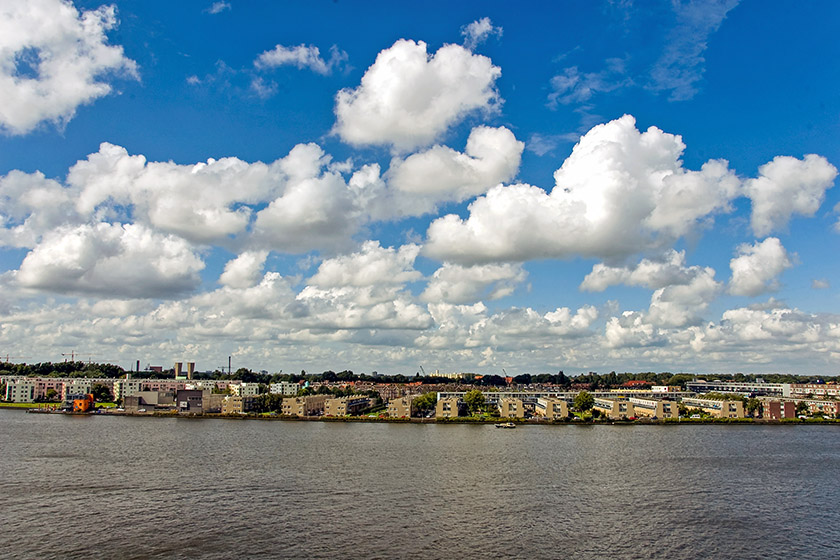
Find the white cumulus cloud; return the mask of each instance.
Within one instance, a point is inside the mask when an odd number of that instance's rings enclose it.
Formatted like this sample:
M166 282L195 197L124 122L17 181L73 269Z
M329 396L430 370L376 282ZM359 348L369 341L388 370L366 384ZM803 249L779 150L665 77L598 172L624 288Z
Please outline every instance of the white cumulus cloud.
M195 288L200 281L198 274L205 265L185 241L174 236L156 233L140 225L132 224L125 225L100 223L95 225L59 228L49 235L25 257L15 277L22 287L58 292L130 298L170 297Z
M425 251L430 257L466 264L496 261L521 261L540 258L560 258L578 255L610 258L632 254L669 243L709 222L714 214L731 211L730 202L737 194L740 182L724 161L711 159L698 171L685 169L680 158L685 146L679 137L651 127L645 132L637 131L634 117L627 116L593 128L575 146L571 155L554 174L556 185L551 193L527 184L495 187L472 203L466 220L452 214L438 219L429 226Z
M426 289L420 296L422 300L435 303L442 302L457 304L466 304L475 302L481 299L496 300L511 294L527 277L527 272L523 270L521 266L516 264L490 264L467 267L446 263L435 272Z
M406 151L433 143L451 126L475 110L493 111L500 101L494 82L502 73L487 57L476 55L459 45L444 45L433 55L428 55L426 43L400 39L393 46L380 52L374 63L366 72L357 88L341 90L337 95L335 111L337 119L334 130L344 141L354 145L389 145L398 151Z
M491 187L513 178L518 171L524 144L516 139L512 132L504 127L494 128L482 126L473 129L468 139L465 152L461 153L445 146L435 146L426 151L414 154L405 159L393 158L386 178L391 186L399 191L433 198L436 202L464 200L485 192Z
M672 249L659 258L644 259L634 266L628 266L616 267L601 263L596 264L581 284L580 289L587 291L600 292L614 285L643 286L654 290L673 285L683 285L688 283L700 273L700 267L685 267L685 252Z
M78 107L111 93L112 88L107 79L115 74L137 77L136 63L125 56L122 46L109 45L106 33L117 26L116 8L112 5L79 12L70 1L54 0L6 0L0 6L0 131L15 135L24 134L34 129L39 123L47 121L62 126L72 119Z
M793 215L813 216L823 202L826 190L832 187L838 170L822 156L808 154L801 160L787 156L778 156L759 168L759 177L745 181L744 187L746 194L752 201L751 226L757 236L764 236L786 226Z
M268 251L246 251L226 263L225 268L219 279L220 284L233 288L247 288L253 286L259 282L262 277L262 272L265 261L268 255Z
M790 268L792 264L785 249L778 238L770 237L761 242L757 242L753 245L743 244L738 247L738 256L730 260L732 275L729 286L729 290L733 295L754 296L777 289L777 278L785 269Z
M398 249L381 247L377 241L366 241L357 253L330 258L321 263L315 275L309 280L310 284L324 288L334 288L344 286L362 287L388 285L398 285L419 280L422 275L412 267L420 249L418 245L411 244L405 245Z

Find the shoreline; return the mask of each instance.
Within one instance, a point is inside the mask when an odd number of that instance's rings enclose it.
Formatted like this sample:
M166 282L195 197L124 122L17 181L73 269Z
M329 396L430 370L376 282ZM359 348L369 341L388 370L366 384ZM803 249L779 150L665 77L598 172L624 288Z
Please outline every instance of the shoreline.
M592 426L596 425L623 426L651 425L664 426L721 424L730 425L840 425L840 419L828 419L824 418L802 419L797 418L780 420L745 418L669 419L649 420L645 419L629 420L613 420L577 421L573 420L553 421L511 418L483 418L469 417L447 418L399 418L356 416L309 416L305 417L261 414L238 414L234 415L214 414L181 414L174 412L132 413L107 409L101 412L68 412L39 408L30 408L19 406L5 406L0 403L0 409L17 410L38 414L55 414L69 416L115 416L137 418L175 418L195 420L221 419L226 420L248 420L302 422L328 422L381 423L414 424L456 424L493 425L503 422L511 422L518 426Z

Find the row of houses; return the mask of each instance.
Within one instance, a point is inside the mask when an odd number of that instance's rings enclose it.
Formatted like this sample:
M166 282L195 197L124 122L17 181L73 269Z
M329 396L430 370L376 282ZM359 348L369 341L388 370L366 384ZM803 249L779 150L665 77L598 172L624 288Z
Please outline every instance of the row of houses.
M239 381L221 380L153 379L131 378L39 378L12 376L0 376L0 382L7 387L3 396L5 401L23 403L47 400L51 390L55 392L58 398L65 402L70 396L90 394L94 385L103 385L110 390L115 399L123 400L127 397L136 396L144 392L191 390L226 392L236 396L254 396L260 393L260 385L256 383L247 383ZM290 384L295 386L294 395L297 391L297 384Z

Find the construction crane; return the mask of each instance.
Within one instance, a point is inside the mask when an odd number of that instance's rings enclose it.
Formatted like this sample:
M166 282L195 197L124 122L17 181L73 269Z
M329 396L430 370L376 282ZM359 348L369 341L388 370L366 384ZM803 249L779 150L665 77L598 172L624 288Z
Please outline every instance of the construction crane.
M423 376L427 376L427 375L422 365L420 365L420 369L423 375Z
M61 353L61 355L65 357L64 361L67 362L67 356L70 356L70 362L75 361L76 353L75 351L71 351L71 353Z
M6 363L9 363L11 359L27 359L31 357L25 356L11 356L8 354L4 355L6 356L0 356L0 361L5 360Z

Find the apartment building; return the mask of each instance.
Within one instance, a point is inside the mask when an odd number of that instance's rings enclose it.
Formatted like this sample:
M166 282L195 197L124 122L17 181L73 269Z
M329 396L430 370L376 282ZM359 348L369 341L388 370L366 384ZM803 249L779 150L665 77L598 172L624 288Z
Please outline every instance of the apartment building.
M685 397L681 401L687 408L697 408L718 418L745 418L743 401L737 400L725 401Z
M370 407L371 399L363 395L352 395L350 396L340 397L327 399L324 405L324 415L329 416L338 416L355 415Z
M659 399L652 399L637 397L630 397L629 400L633 405L634 413L637 417L642 416L652 418L679 418L678 402Z
M791 397L792 385L787 383L767 383L759 381L753 382L717 381L706 381L700 380L685 383L686 390L695 393L718 392L728 392L746 395L760 395L784 397Z
M177 390L175 400L177 404L177 409L180 414L203 414L204 410L203 406L204 394L203 390L189 389Z
M37 381L30 378L17 378L6 381L6 388L4 400L19 403L26 403L35 401Z
M514 398L504 398L499 401L498 406L501 418L525 418L524 402L520 399Z
M436 405L435 417L448 418L461 416L461 413L465 407L462 401L457 397L447 397L443 398L439 398Z
M282 415L303 417L308 416L320 415L324 413L326 401L328 397L327 395L313 395L309 396L283 399L282 406Z
M804 383L802 384L791 384L791 396L796 397L820 397L835 398L840 397L840 385L833 383Z
M222 414L246 414L253 411L255 407L255 396L249 396L229 395L224 398L222 405Z
M269 384L269 392L272 394L278 394L284 396L296 396L300 386L298 383L288 382L277 382Z
M634 405L628 400L620 398L611 398L595 397L594 402L593 409L598 411L607 418L614 419L623 419L635 416Z
M390 418L409 418L413 416L414 410L412 402L415 396L406 396L388 401L387 413Z
M231 393L236 396L255 396L259 394L260 385L257 383L233 383L229 385Z
M534 412L537 416L545 418L549 420L561 420L567 418L569 414L568 408L568 404L565 400L549 397L541 397L536 400Z
M796 402L787 400L783 401L777 400L764 400L762 403L762 418L765 419L778 420L786 418L796 418Z

